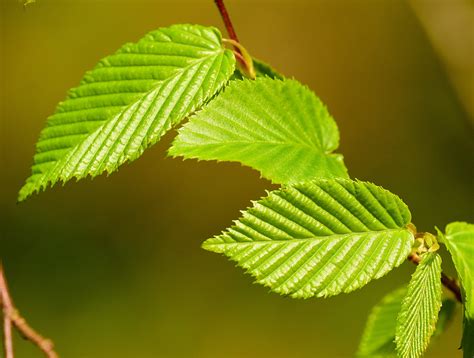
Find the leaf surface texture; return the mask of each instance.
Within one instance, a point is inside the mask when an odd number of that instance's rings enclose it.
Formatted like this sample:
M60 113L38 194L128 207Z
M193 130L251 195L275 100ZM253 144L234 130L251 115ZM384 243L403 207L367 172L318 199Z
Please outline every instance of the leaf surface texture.
M397 356L395 342L397 319L398 314L402 306L402 301L407 292L407 287L402 287L386 295L372 310L368 318L357 353L357 357L372 358L385 358ZM454 316L456 306L456 302L446 297L443 301L435 331L433 337L439 336L446 328Z
M288 186L272 192L266 197L254 203L233 226L223 233L204 242L203 247L208 250L224 254L244 268L256 278L258 282L281 294L287 294L297 298L317 297L336 295L343 292L350 292L365 285L370 281L381 277L404 261L409 253L413 240L413 234L404 227L410 222L410 212L404 203L395 195L373 184L345 179L320 179Z
M462 344L463 352L465 358L470 358L474 357L474 225L466 222L455 222L447 225L445 232L446 233L443 241L451 255L457 272L460 278L461 282L464 310L464 323Z
M402 302L402 306L397 320L396 337L396 346L399 358L413 358L422 356L428 345L431 337L435 330L439 312L441 305L441 257L436 253L426 253L417 267L409 283L407 293Z
M234 71L235 59L232 52L222 47L220 34L217 29L193 25L175 25L151 32L136 43L126 44L114 54L101 60L99 64L85 75L79 86L71 90L66 100L58 105L54 114L49 117L37 143L32 174L20 192L19 201L24 200L28 196L60 181L66 182L74 177L80 179L89 175L93 177L104 172L113 172L123 163L138 158L146 148L157 142L166 131L202 106L224 86Z
M276 183L293 183L312 179L316 177L347 177L347 172L341 155L332 153L339 146L339 132L336 124L321 101L308 88L293 80L275 80L264 76L253 80L232 81L222 94L191 118L180 130L169 151L170 155L207 160L236 161L260 171L262 176Z

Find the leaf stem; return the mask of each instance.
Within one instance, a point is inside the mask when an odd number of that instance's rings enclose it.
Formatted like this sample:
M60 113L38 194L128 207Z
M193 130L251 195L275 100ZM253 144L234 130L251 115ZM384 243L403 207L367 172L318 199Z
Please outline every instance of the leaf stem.
M12 324L24 338L30 341L34 344L49 358L58 358L57 354L54 350L54 346L52 341L44 337L34 330L19 313L14 305L10 295L5 277L2 263L0 261L0 306L2 307L4 332L3 336L4 342L4 352L6 358L14 358L12 331Z
M450 291L452 292L459 303L463 303L462 298L461 291L459 286L456 280L448 276L442 272L441 275L441 281L444 286ZM408 256L408 260L417 265L421 262L421 258L417 253L413 252Z
M239 52L235 52L236 57L240 60L244 67L244 71L251 79L255 79L256 78L256 74L252 58L247 50L238 42L234 40L230 39L223 39L223 43L228 43L230 44L239 50Z
M252 79L256 79L256 75L254 67L252 58L246 50L240 43L230 18L223 0L215 0L215 3L220 13L230 39L224 39L223 42L229 43L233 46L235 55L238 61L243 67L243 71L246 75Z

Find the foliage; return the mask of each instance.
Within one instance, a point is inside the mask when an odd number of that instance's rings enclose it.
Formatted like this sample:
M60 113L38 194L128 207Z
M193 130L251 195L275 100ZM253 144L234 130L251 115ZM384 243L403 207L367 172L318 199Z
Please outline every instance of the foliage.
M339 132L335 122L322 102L306 87L295 80L286 79L265 63L240 54L227 48L218 29L196 25L176 25L151 32L136 43L127 44L86 73L79 86L73 89L48 119L38 141L31 174L19 195L20 201L56 182L113 172L126 162L135 160L169 130L188 118L188 122L180 130L169 151L169 155L202 160L235 161L260 171L262 176L282 186L253 204L231 228L203 243L205 249L224 254L244 268L260 282L276 292L302 298L330 296L353 291L382 276L409 258L419 264L407 288L402 288L386 296L371 312L358 352L358 356L379 356L420 357L427 347L431 336L441 332L454 311L452 301L445 299L441 313L441 263L438 240L447 246L460 278L464 308L464 357L474 357L474 297L473 290L474 224L454 223L447 226L445 234L417 233L408 208L399 197L371 183L350 179L341 155L333 153L339 146ZM234 65L243 61L247 68L256 68L256 79L247 79L245 73Z
M220 34L217 29L193 25L177 25L151 32L138 42L125 45L113 55L105 58L91 71L86 74L79 86L70 91L67 99L59 104L54 114L48 118L46 128L41 132L31 176L20 192L19 201L23 200L31 194L59 181L66 182L74 177L80 179L89 175L93 177L104 172L112 173L124 162L137 159L147 147L155 143L173 126L198 109L217 93L228 80L234 70L235 59L231 52L222 47Z
M318 179L294 185L272 192L265 198L255 203L234 226L221 235L204 242L203 247L208 250L225 254L256 277L258 282L281 294L290 294L296 298L322 297L336 295L342 292L350 292L365 285L371 280L379 278L403 262L410 251L414 235L404 227L410 222L410 214L405 204L396 196L381 188L369 183L341 179L337 180Z
M435 330L441 303L441 257L436 253L429 252L424 254L420 263L417 267L408 286L406 295L403 299L400 311L397 318L396 334L395 339L397 352L399 357L420 357L427 347L430 339Z
M448 225L445 230L445 235L440 235L452 257L457 271L459 275L462 285L462 291L464 306L464 328L462 341L462 345L465 357L474 357L474 225L463 222L455 222Z
M407 287L402 287L389 293L373 308L368 318L357 353L357 357L397 357L395 342L397 319L398 314L402 307L402 301L407 293ZM456 302L448 297L443 299L436 327L433 337L441 335L454 316L456 309Z
M260 171L264 177L276 183L288 183L309 180L315 177L346 177L347 173L341 155L330 154L339 146L339 134L336 124L321 101L306 87L293 80L278 81L267 78L253 80L233 81L220 96L193 117L181 129L170 150L171 155L181 155L187 158L196 158L209 160L238 161Z

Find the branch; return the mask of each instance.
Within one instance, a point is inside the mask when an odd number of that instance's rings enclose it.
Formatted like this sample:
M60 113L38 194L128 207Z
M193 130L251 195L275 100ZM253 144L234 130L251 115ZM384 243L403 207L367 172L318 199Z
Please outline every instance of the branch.
M0 303L3 309L2 311L3 315L3 334L4 350L4 354L5 358L13 358L14 356L13 346L12 331L12 322L8 313L7 307L11 306L11 302L10 298L8 294L5 295L3 294L4 290L0 288ZM0 263L0 287L6 287L6 283L4 278L2 265Z
M54 350L54 346L52 341L42 336L32 328L20 314L13 304L8 288L3 269L2 263L0 261L0 304L3 310L4 342L4 350L6 358L14 358L12 334L11 330L12 324L24 338L30 341L34 344L49 358L58 358L57 354Z
M223 39L224 44L226 42L232 45L234 49L234 54L240 64L244 74L248 77L252 79L256 79L256 73L254 67L252 58L244 47L240 43L237 36L224 3L224 0L215 0L215 3L220 13L228 34L230 38L229 40Z
M231 20L224 3L224 0L215 0L215 3L220 13L228 34L231 39L237 42L239 42L239 41L233 26Z
M462 297L460 288L457 282L457 281L443 273L441 275L441 281L444 286L450 291L452 292L459 303L463 303L462 301ZM421 260L420 256L415 253L413 253L408 256L408 260L417 265L419 264Z

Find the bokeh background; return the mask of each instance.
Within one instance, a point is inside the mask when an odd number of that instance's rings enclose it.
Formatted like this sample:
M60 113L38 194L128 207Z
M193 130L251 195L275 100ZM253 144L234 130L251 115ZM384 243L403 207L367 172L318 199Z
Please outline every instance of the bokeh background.
M62 358L129 357L264 357L352 357L370 309L387 292L407 282L415 267L408 263L358 292L329 299L294 300L269 293L223 257L200 250L200 242L227 227L251 201L272 186L254 171L236 164L172 160L164 156L174 132L140 158L111 176L67 184L16 205L16 194L30 170L35 143L46 118L87 69L128 41L135 41L151 29L176 23L196 23L223 27L212 0L181 1L143 0L41 0L25 9L14 0L1 0L1 214L0 252L16 305L35 328L54 340ZM226 1L241 41L254 56L269 62L286 75L306 83L322 98L341 127L341 149L352 177L374 181L400 195L410 207L419 230L432 230L434 225L441 227L453 220L474 220L473 66L474 62L472 0L399 1L395 0ZM461 316L459 312L443 337L432 346L426 357L459 357ZM32 345L16 337L17 357L42 357ZM449 258L444 254L444 270L453 273Z

